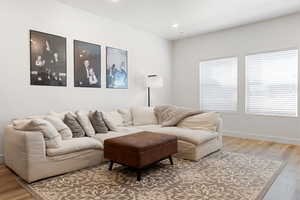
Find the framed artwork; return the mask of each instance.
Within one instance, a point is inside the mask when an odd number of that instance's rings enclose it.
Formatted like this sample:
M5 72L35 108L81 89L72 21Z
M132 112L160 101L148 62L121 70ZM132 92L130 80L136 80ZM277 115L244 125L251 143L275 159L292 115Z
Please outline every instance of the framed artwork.
M67 86L66 48L66 38L59 36L40 32L32 30L30 30L30 79L31 85L57 86Z
M126 50L118 49L110 47L106 47L106 86L107 88L111 88L128 89L128 53Z
M74 86L77 87L85 87L100 88L101 86L101 46L99 45L89 43L76 40L74 40Z

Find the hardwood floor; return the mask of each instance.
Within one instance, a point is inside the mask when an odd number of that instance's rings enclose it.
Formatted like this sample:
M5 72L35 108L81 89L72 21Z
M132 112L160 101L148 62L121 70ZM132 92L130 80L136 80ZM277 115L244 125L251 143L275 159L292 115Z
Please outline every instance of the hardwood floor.
M274 183L265 197L264 200L300 200L300 146L288 145L284 144L280 144L272 142L267 142L247 139L243 139L231 137L224 137L224 150L229 151L249 154L275 159L281 159L287 161L287 165ZM4 166L0 164L0 200L29 200L33 199L30 194L26 190L19 186L15 179L15 175L8 169Z

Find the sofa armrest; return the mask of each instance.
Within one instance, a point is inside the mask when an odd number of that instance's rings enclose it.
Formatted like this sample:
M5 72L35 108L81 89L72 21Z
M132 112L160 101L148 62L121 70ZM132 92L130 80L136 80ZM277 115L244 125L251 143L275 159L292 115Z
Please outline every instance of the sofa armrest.
M19 175L26 180L29 175L29 168L36 163L43 162L46 158L46 149L45 142L42 132L37 132L21 131L14 129L10 124L5 128L4 135L4 160L5 164L13 170Z
M217 125L216 130L219 134L222 134L223 128L223 119L220 117L218 117L216 125Z

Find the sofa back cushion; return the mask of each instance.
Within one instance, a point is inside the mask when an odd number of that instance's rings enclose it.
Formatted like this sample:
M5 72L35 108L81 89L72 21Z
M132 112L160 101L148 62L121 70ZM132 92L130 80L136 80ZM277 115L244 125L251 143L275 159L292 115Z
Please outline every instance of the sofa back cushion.
M133 124L133 119L130 109L119 109L117 110L118 112L122 117L123 119L123 125L126 126L132 126Z
M151 107L133 107L131 108L131 112L133 119L133 124L136 126L147 125L158 124L158 122L154 112L154 109Z
M219 113L213 112L207 112L209 113L205 113L192 116L188 117L184 119L180 122L178 123L177 127L183 128L187 128L195 130L202 130L211 131L215 132L217 129L218 122L220 115L219 117Z
M103 119L102 113L98 111L93 112L91 111L89 115L90 120L93 127L96 133L106 133L108 132L108 128L105 123Z
M34 119L21 127L14 127L18 130L25 131L38 131L42 133L45 140L46 147L49 148L57 148L61 147L62 141L61 135L58 132L53 125L49 122L43 119Z
M89 118L89 114L86 112L82 111L78 111L74 114L76 114L77 119L79 122L81 126L85 132L87 136L91 137L95 135L95 131L93 127Z
M65 116L64 120L63 120L65 124L69 127L72 132L73 138L83 137L85 136L85 132L78 121L77 122L76 116L75 116L71 113L67 113Z
M105 124L106 124L110 131L117 131L118 127L123 126L124 126L123 123L123 119L121 115L116 111L112 111L110 112L102 112L103 118L105 122Z
M51 123L56 129L60 134L63 140L73 139L72 138L72 132L68 126L64 123L62 119L54 116L48 115L50 116L46 116L44 119Z

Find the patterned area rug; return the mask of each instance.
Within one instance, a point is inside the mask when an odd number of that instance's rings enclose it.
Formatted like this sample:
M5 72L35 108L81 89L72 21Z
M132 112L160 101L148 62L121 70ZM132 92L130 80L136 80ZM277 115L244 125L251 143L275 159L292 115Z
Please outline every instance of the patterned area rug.
M227 152L217 152L205 158L198 162L193 162L180 159L174 159L175 163L172 167L167 160L161 162L146 170L142 174L142 182L136 181L136 173L126 167L116 165L112 171L108 171L108 164L86 169L47 179L30 184L22 184L28 189L37 197L44 200L114 200L118 199L127 200L261 200L267 191L281 171L284 165L283 161L278 161L263 159L253 156L242 154Z

